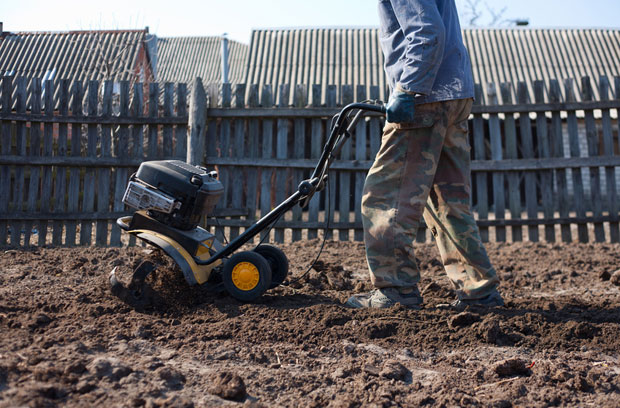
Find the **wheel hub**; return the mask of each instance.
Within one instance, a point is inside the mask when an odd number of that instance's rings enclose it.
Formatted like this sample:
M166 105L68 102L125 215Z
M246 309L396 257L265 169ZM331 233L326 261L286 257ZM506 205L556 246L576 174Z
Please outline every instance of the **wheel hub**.
M232 276L231 276L233 284L239 289L246 291L249 291L253 289L258 285L260 278L260 274L258 268L250 262L242 262L234 266L232 272Z

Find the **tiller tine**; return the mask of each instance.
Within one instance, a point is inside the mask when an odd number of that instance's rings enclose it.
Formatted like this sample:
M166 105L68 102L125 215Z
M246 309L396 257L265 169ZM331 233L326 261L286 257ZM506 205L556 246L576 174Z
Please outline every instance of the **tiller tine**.
M116 272L118 267L114 267L110 274L109 278L112 294L118 297L124 302L134 307L145 307L154 304L157 296L153 290L145 281L149 274L156 269L155 265L148 261L144 261L134 270L130 284L126 287L117 279Z

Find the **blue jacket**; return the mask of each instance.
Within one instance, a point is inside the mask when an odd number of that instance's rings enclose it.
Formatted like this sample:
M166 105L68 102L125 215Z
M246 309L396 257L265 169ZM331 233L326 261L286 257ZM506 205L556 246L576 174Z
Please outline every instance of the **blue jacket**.
M399 84L405 91L421 94L416 96L416 104L467 98L474 97L472 72L468 53L463 43L460 25L454 0L379 0L380 34L380 41L385 57L385 70L392 90Z

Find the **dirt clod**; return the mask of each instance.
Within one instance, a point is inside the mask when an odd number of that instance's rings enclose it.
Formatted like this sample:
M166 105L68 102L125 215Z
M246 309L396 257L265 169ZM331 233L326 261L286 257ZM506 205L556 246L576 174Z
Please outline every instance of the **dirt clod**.
M524 360L516 358L501 361L493 365L493 370L498 376L503 377L511 376L526 375L530 373L529 363Z
M613 285L618 286L620 287L620 269L618 270L616 270L611 276L610 281Z
M245 384L243 380L238 374L226 371L211 375L211 385L209 388L209 392L214 395L216 395L228 400L241 401L245 399L247 395Z
M479 320L481 318L477 315L469 312L462 312L458 314L449 318L448 322L449 328L455 329L461 327L468 326Z

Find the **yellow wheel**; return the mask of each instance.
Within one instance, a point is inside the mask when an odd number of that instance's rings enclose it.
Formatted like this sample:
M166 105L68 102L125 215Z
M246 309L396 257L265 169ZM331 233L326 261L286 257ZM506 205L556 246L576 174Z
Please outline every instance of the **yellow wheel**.
M271 285L271 269L269 264L265 258L259 254L254 252L247 251L237 253L224 263L222 278L224 285L229 293L236 299L246 302L255 300L265 292Z
M234 266L232 271L231 276L232 281L236 288L241 290L248 291L254 289L258 285L260 278L260 274L257 266L249 262L240 262Z

